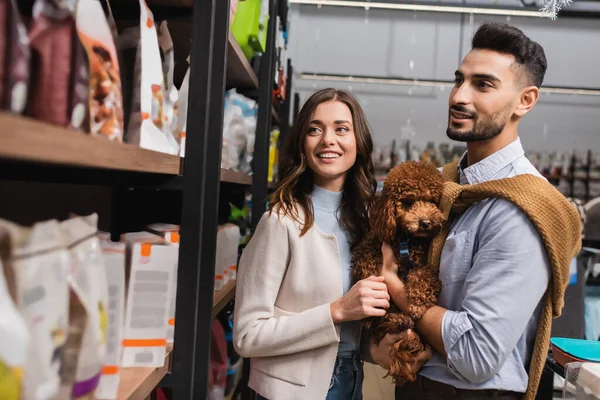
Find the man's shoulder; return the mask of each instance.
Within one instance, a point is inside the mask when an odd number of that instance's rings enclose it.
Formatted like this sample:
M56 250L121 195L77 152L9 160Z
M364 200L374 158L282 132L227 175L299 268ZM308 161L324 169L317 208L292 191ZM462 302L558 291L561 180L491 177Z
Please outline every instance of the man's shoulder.
M547 180L538 170L531 162L527 157L523 156L512 163L514 176L527 174L531 175Z

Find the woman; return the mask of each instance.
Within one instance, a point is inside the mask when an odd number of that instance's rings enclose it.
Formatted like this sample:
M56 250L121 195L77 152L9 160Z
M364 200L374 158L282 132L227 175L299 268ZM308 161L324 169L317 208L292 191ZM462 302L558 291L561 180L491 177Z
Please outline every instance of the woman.
M359 351L361 318L385 315L390 300L383 277L370 277L351 286L351 250L369 229L368 212L376 187L371 156L373 145L366 119L358 102L347 92L326 88L312 95L303 107L281 157L280 183L271 200L270 210L264 214L240 261L234 319L234 345L238 354L252 359L249 386L262 397L270 400L289 399L361 399L363 374ZM375 351L384 366L394 337L389 335Z

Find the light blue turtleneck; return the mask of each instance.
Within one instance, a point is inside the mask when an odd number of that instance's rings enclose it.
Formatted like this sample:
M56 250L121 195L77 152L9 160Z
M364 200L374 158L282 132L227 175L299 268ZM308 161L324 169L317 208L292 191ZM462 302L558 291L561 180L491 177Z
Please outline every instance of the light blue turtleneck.
M322 188L315 185L312 194L312 199L314 211L314 219L317 226L322 232L335 234L337 240L342 271L344 294L348 292L351 287L351 272L352 266L351 262L350 237L348 233L340 224L338 220L339 212L339 208L342 198L342 192L333 192ZM340 341L338 355L344 357L349 357L359 348L361 325L360 321L346 322L341 324Z

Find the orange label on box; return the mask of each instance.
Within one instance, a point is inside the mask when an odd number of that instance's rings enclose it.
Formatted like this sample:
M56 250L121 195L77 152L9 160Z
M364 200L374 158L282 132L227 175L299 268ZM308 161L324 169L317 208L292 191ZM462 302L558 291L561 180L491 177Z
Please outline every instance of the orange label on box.
M145 243L141 245L141 255L144 257L149 257L151 254L152 245L147 243Z
M102 370L102 374L105 375L114 375L118 374L119 370L119 367L117 366L104 366Z
M161 347L167 345L166 339L123 339L123 347Z
M178 232L171 232L169 236L169 239L171 243L179 243L180 241L180 236Z
M175 324L175 318L172 318L168 320L169 327L170 326L174 326Z

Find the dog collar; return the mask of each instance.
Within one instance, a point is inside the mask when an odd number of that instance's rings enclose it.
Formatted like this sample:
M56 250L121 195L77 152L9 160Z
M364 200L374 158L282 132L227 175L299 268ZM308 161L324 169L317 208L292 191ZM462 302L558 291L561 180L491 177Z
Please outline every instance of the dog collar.
M410 244L409 239L405 232L401 231L399 235L400 239L399 240L399 253L402 259L406 261L405 265L408 264L408 268L403 268L399 271L402 279L406 281L408 272L415 267L414 264L410 258Z

